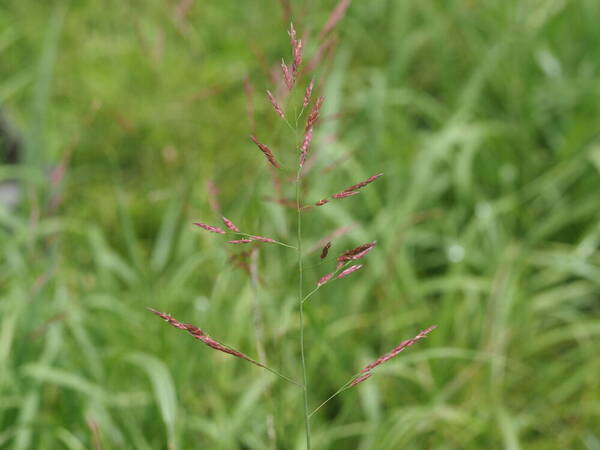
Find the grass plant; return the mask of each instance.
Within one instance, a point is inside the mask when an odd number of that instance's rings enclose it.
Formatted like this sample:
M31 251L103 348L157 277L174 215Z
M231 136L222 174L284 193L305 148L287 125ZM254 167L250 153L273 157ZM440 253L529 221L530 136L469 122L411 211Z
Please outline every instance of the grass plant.
M271 63L290 53L281 31L289 24L288 4L297 28L317 36L338 2L250 2L241 15L238 4L223 2L95 2L7 0L0 3L0 106L29 152L22 165L0 165L0 179L22 182L24 196L18 209L0 208L0 449L166 448L249 449L306 447L300 389L226 354L209 349L148 314L146 305L196 325L241 352L292 376L298 372L298 298L288 289L298 281L294 249L266 243L247 257L234 257L220 237L189 225L197 219L226 216L241 228L296 247L293 218L273 198L271 171L248 136L248 130L280 156L289 128L261 93L271 88ZM598 362L600 323L599 178L600 6L597 1L353 1L328 39L332 57L316 69L314 90L325 97L310 154L317 156L313 179L301 187L302 197L318 203L324 193L340 193L350 183L384 171L386 175L354 196L327 203L302 217L305 296L328 271L318 254L332 240L327 261L341 251L377 240L364 268L345 279L327 282L305 305L307 374L313 410L339 388L349 376L432 321L439 327L414 349L379 367L380 374L335 397L310 418L314 449L597 449L600 445ZM306 39L306 54L315 54L314 40Z

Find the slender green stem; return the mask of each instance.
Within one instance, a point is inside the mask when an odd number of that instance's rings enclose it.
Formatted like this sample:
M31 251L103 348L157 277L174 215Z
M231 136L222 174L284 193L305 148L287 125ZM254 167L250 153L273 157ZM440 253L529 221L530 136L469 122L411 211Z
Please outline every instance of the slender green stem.
M354 380L352 379L351 379L347 382L339 389L327 399L316 408L309 414L309 418L313 415L332 399L347 389L348 385Z
M301 388L305 389L304 385L288 377L271 368L261 364L261 367L279 377Z
M301 188L301 169L299 166L296 179L296 193L297 215L297 241L298 263L298 296L300 319L300 346L303 377L304 409L304 415L306 438L306 442L307 450L311 449L310 432L310 424L308 398L308 380L305 360L304 337L303 288L303 272L302 249L302 237L300 196Z
M333 394L322 403L309 414L309 419L313 415L331 400L341 393L350 388L351 383L358 379L358 378L366 374L362 372L359 372L354 375L344 384Z
M303 297L301 302L303 303L307 300L315 293L320 289L320 286L318 286L310 292L305 296Z

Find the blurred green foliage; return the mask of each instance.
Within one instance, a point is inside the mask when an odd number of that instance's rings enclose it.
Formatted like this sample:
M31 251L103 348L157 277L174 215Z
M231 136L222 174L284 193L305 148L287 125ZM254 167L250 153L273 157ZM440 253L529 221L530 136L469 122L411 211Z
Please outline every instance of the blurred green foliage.
M360 367L428 325L439 325L433 334L379 370L373 378L340 396L313 417L315 449L600 449L600 207L600 37L598 0L375 0L354 2L335 32L339 39L334 58L317 73L326 98L323 119L312 150L319 158L306 181L306 198L316 200L383 170L385 176L356 196L305 214L306 247L341 226L357 225L333 244L332 254L374 239L379 243L361 271L344 280L326 285L307 307L307 349L313 408ZM289 135L261 94L271 87L269 70L290 53L280 1L202 2L168 1L60 1L4 0L0 5L0 107L22 138L24 155L20 166L0 165L0 180L19 180L24 201L15 211L0 206L0 448L22 449L153 448L252 449L275 448L268 419L273 416L277 449L303 448L302 398L298 389L245 362L214 352L146 312L146 305L167 311L249 354L256 355L252 283L244 272L232 265L221 238L192 228L193 219L219 224L208 203L207 179L218 184L223 212L243 229L292 242L293 213L264 199L274 191L264 159L250 141L243 80L253 83L258 135L289 165L295 156ZM294 378L300 378L294 253L266 245L260 252L258 302L269 363ZM291 1L297 30L309 33L306 52L316 52L316 35L336 2ZM306 289L329 268L307 253Z

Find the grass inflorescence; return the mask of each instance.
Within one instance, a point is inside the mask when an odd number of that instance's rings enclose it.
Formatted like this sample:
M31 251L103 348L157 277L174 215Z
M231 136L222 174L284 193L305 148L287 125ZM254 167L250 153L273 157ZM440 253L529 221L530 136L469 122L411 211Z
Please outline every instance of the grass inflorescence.
M244 360L216 350L146 312L146 304L203 330L206 334L302 385L299 357L297 279L294 184L298 152L291 143L309 143L302 174L305 337L312 447L322 449L369 449L596 448L600 430L598 370L598 199L600 158L598 148L600 40L597 28L600 6L596 1L494 2L376 1L274 2L247 2L242 13L236 2L44 2L4 0L0 7L0 157L7 147L24 149L16 165L10 156L0 164L0 190L22 187L16 204L0 203L0 449L196 448L221 449L303 448L306 442L301 388ZM281 57L293 72L293 55L285 31L292 18L304 52L293 99L285 95L287 85L273 82L281 73ZM439 326L430 336L365 374L357 372L428 325L430 319ZM338 270L336 258L345 251L376 240L378 245L364 258ZM312 137L305 130L307 117L319 95L325 98ZM339 200L331 196L382 171L384 177ZM272 167L248 135L269 146L281 168ZM336 274L358 263L364 267L339 281ZM226 235L205 232L191 222L220 227ZM279 104L289 125L272 109L267 88ZM226 227L221 216L229 218L246 236ZM262 236L293 247L258 241L249 236ZM314 86L305 107L304 98L311 79ZM333 242L324 260L319 256L328 242ZM318 278L335 273L318 289ZM342 393L312 412L341 388Z

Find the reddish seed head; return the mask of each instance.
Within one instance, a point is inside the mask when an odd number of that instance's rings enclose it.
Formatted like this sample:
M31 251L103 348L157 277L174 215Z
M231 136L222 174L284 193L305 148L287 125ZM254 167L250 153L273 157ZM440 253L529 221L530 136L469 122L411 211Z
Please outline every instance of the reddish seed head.
M324 96L319 96L316 101L312 108L307 120L307 123L305 129L307 131L314 126L314 125L318 119L320 111L322 105L324 100Z
M301 64L302 60L302 47L303 49L302 41L297 39L295 30L292 23L290 23L290 29L288 32L290 39L292 50L292 77L294 81L297 76L298 70Z
M310 83L309 84L306 89L303 103L303 107L306 108L309 104L311 99L312 93L314 86L314 80L311 79Z
M362 268L364 266L361 264L357 265L354 265L345 270L340 273L337 277L339 279L343 278L358 270Z
M267 243L273 243L277 242L273 239L261 236L250 236L250 240L254 240Z
M343 263L343 262L356 260L360 259L370 252L376 245L376 241L372 241L374 242L367 243L345 252L338 257L337 260L339 263Z
M397 355L405 349L410 346L422 339L426 337L429 333L438 327L434 325L420 332L418 335L411 339L406 340L402 342L396 347L389 352L382 356L372 363L366 366L361 372L365 373L369 372L376 367L386 362L391 359Z
M241 358L246 360L251 363L263 368L265 366L244 354L238 351L228 347L208 336L200 329L190 324L186 324L178 321L172 317L166 314L151 308L147 309L163 319L173 326L179 329L185 330L195 338L200 340L208 346L216 350Z
M371 183L376 180L380 177L383 176L383 173L379 173L368 178L367 180L360 182L345 189L343 192L348 192L357 190Z
M202 223L192 223L195 225L208 231L220 234L225 234L225 231L220 228L206 224Z
M290 35L290 40L292 49L296 47L297 43L297 37L295 29L292 22L291 24L290 22L290 28L288 32L289 37Z
M230 220L223 216L222 219L227 228L231 230L231 231L238 232L240 231L238 227Z
M323 259L327 257L329 250L330 249L332 244L330 240L323 248L320 257L320 259Z
M300 149L301 153L300 158L300 167L302 168L304 165L313 136L313 129L311 126L306 132L304 138L303 143Z
M293 51L293 52L292 75L294 80L296 79L302 62L303 44L301 40L298 40L296 46Z
M266 90L267 94L270 101L275 111L280 117L285 118L284 113L281 107L276 100L273 95L269 90Z
M350 383L349 388L354 386L364 381L372 376L372 373L370 372L367 373L357 378Z
M315 203L315 206L321 206L326 204L330 201L326 199L323 199Z
M285 63L283 59L282 60L281 65L284 81L288 89L291 90L293 86L293 78L289 68Z
M240 239L238 240L233 240L227 241L228 243L233 244L244 244L253 242L253 240L251 239Z
M326 283L332 278L334 274L333 273L329 273L320 278L317 284L317 287L319 287Z
M337 199L339 199L349 197L355 195L359 193L358 191L342 191L344 192L337 193L332 195L332 198Z
M278 168L280 167L273 154L271 150L265 145L261 143L257 140L255 136L251 135L250 137L252 141L256 144L263 153L269 162L273 167Z

